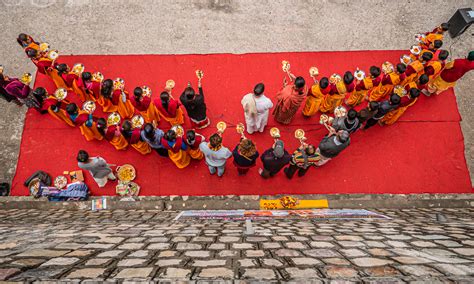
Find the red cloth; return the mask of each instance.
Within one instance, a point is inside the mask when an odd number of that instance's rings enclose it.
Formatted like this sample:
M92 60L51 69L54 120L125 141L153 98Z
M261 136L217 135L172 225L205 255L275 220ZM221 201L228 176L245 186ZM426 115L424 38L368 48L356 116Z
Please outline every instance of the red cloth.
M176 116L176 114L177 110L180 105L180 104L178 101L171 98L170 99L168 104L168 108L166 110L163 106L160 98L158 98L154 100L155 107L156 106L157 107L161 114L162 114L167 117L172 118Z
M141 101L137 101L135 97L134 95L130 100L135 109L141 112L146 111L147 111L151 102L151 98L147 96L142 97Z
M111 100L113 105L118 105L119 101L120 99L121 101L122 91L119 89L115 90L114 90L112 94L112 98ZM124 92L127 99L129 98L128 93L127 91L123 91L123 94Z
M192 145L190 144L185 140L184 141L187 146L191 149L194 150L199 149L199 146L202 141L203 141L203 137L200 135L196 134L194 143Z
M446 82L451 83L449 82L454 82L460 79L466 73L474 69L474 61L470 61L467 59L455 59L454 62L454 66L451 68L442 70L440 74L441 78Z
M77 126L81 126L82 125L89 119L89 115L84 113L82 113L77 116L75 120L72 120L72 118L70 117L74 124Z
M73 83L73 81L78 79L78 76L76 74L69 72L71 73L62 73L61 76L64 81L68 87L72 87Z

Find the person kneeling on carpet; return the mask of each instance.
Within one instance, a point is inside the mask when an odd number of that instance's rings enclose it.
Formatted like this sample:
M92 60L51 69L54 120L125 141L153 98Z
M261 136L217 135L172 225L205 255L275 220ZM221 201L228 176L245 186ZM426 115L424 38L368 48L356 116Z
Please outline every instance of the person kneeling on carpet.
M217 175L220 177L224 174L226 162L229 157L232 156L232 152L227 148L222 145L222 137L218 133L214 133L209 139L209 143L205 141L201 142L199 148L203 153L205 157L206 164L208 165L211 176L217 172Z
M233 151L234 163L237 169L239 175L244 175L248 172L250 168L256 166L256 161L259 156L258 152L255 145L252 140L242 137L239 144L235 148Z
M259 169L259 173L263 178L267 178L272 177L278 173L282 168L290 162L292 156L284 149L284 144L282 140L277 140L270 149L266 150L261 156L261 160L263 164L263 169L261 168Z
M86 170L90 172L93 178L100 188L104 187L107 184L108 180L117 180L109 164L102 158L98 156L96 157L89 157L89 154L85 150L81 150L78 152L77 159L79 168Z
M307 171L311 166L315 166L319 159L319 155L316 151L314 145L303 143L292 155L289 167L285 168L284 172L288 179L292 179L297 170L298 172L298 176L300 177L304 176Z

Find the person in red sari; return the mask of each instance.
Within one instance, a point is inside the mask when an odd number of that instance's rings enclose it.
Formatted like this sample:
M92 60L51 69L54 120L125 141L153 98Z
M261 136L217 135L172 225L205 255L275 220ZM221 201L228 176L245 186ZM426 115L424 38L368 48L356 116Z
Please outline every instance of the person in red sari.
M153 101L154 105L158 111L159 115L165 120L169 122L172 125L180 125L184 123L184 117L183 110L179 107L182 105L178 101L171 97L169 93L164 91L160 94L160 98Z
M129 145L130 145L136 150L143 155L145 155L151 153L151 148L149 144L142 140L141 135L141 128L133 128L132 122L128 120L124 120L123 124L122 122L122 127L121 132L123 136L127 141Z
M171 129L162 137L161 142L164 148L168 150L169 157L178 168L181 169L186 167L189 165L191 158L187 153L187 145L183 141L182 137L177 135L175 131Z
M135 112L134 106L129 99L128 93L125 89L125 84L123 79L117 78L114 82L113 86L112 99L112 103L117 106L117 111L122 118L127 119L132 118Z
M80 77L81 78L74 81L76 82L76 86L75 90L76 90L82 93L79 97L83 97L87 100L97 101L100 89L100 82L93 82L92 80L93 78L91 73L89 72L83 72Z
M117 125L108 125L105 118L99 118L97 121L97 129L104 139L114 146L116 150L126 150L128 143L124 136L121 134L120 127Z
M31 90L29 86L18 79L9 77L4 75L2 70L0 73L0 94L9 102L13 101L16 105L22 106L25 102L25 100L28 96Z
M31 49L37 50L38 51L40 50L39 43L34 40L31 36L23 33L19 34L17 41L24 50L26 52Z
M30 49L26 52L28 56L37 67L38 72L43 74L49 77L53 81L57 88L62 88L67 89L67 86L62 78L59 74L58 70L54 67L56 66L55 59L52 59L47 56L42 56L41 53L34 49Z
M468 58L456 59L453 61L447 63L443 69L433 79L428 85L428 90L430 94L439 94L444 91L450 88L455 86L456 82L461 78L468 72L474 69L474 51L470 51L467 57Z
M346 71L343 77L343 82L346 90L345 95L345 97L349 97L353 95L356 91L356 82L354 76L351 71Z
M116 112L118 108L117 106L112 103L113 82L111 79L107 79L103 81L101 85L100 96L97 102L102 108L103 112Z
M134 96L130 100L133 105L135 109L135 112L140 114L144 119L146 123L150 123L155 122L156 124L160 120L158 112L155 107L152 103L151 96L151 91L148 87L144 86L145 87L136 87L134 90Z
M78 109L77 105L75 103L71 103L66 106L66 112L68 113L69 117L74 124L74 125L79 127L83 136L84 136L87 141L91 141L95 139L99 141L103 139L102 135L99 132L93 118L92 114Z
M60 101L55 96L49 95L49 97L46 91L45 97L46 96L48 97L44 100L40 111L42 112L47 111L50 115L59 120L64 122L70 126L75 128L75 125L71 120L66 112L66 106L70 102L66 100L65 99Z
M198 134L193 130L188 130L186 133L186 140L184 141L186 144L188 149L188 153L191 158L196 160L200 160L204 158L204 156L202 152L199 147L201 143L201 142L205 141L205 137L199 134Z
M297 77L293 79L294 75L291 74L290 79L291 79L290 83L284 86L277 94L275 107L272 114L273 114L276 121L282 124L290 124L294 116L302 103L305 99L308 92L308 88L306 86L305 81L303 77Z

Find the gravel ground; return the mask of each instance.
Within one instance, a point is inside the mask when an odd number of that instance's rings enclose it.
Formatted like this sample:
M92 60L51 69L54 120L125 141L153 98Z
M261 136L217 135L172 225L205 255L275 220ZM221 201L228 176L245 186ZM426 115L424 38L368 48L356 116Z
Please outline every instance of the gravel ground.
M84 0L0 0L0 16L4 25L0 31L0 64L4 65L8 74L19 76L24 72L33 72L34 68L14 40L19 32L29 33L39 40L48 42L64 54L172 54L195 53L298 51L395 49L405 49L412 44L415 33L429 30L441 22L448 20L457 8L469 7L473 1L437 0L428 2L403 0L398 1L346 0L318 1L314 0L276 1L188 0L170 1L144 0L140 1ZM3 146L0 150L0 181L10 181L14 175L21 138L25 110L1 100L0 127L1 133L0 142ZM463 120L461 124L465 139L465 151L472 178L474 171L474 116L469 113L474 103L474 72L470 73L455 87L458 103ZM447 37L445 45L455 57L465 56L474 45L471 29L454 41Z

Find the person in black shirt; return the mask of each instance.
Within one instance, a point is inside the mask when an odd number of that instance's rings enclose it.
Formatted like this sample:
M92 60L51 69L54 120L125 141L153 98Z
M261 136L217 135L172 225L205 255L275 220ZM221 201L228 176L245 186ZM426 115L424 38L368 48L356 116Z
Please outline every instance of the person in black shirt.
M284 143L280 140L276 140L272 147L264 152L261 156L261 160L263 164L263 169L261 168L259 169L259 173L263 178L267 178L272 177L278 173L283 167L289 163L291 159L291 155L284 149Z
M392 94L389 100L386 100L380 103L377 111L372 118L368 119L364 129L367 129L375 125L380 120L389 112L395 109L399 106L400 102L400 96L396 95L397 94Z
M336 130L345 130L349 132L349 134L350 134L358 130L361 125L361 124L358 118L358 113L354 109L350 109L346 115L342 117L336 117L332 123L332 127Z
M209 126L210 122L209 118L207 116L206 111L207 111L204 97L201 82L199 78L198 84L199 94L194 94L196 93L189 82L188 85L180 96L180 100L187 112L193 127L199 129L205 128L205 127Z
M240 142L235 148L232 153L234 158L234 164L237 168L239 175L244 175L248 172L251 167L255 166L256 160L259 156L259 154L254 143L249 139L241 138Z

